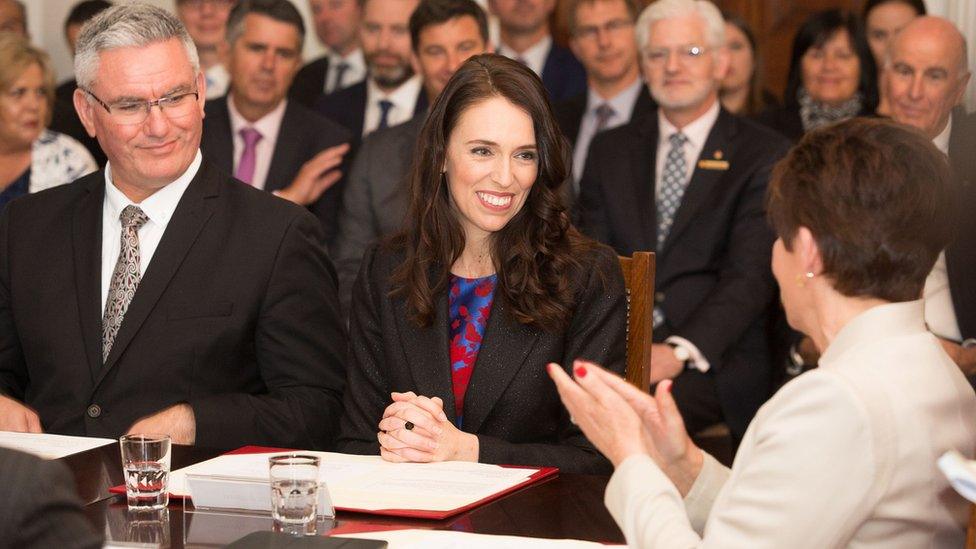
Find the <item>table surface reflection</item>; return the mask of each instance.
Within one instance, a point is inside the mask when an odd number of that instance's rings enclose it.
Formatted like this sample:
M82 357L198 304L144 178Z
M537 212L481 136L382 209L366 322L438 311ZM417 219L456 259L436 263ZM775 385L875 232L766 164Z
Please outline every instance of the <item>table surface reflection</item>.
M468 532L550 538L569 538L612 543L624 543L623 537L602 502L608 476L561 474L472 510L442 521L424 520L340 512L336 519L320 522L319 531L336 533L395 528L446 529ZM74 472L79 494L85 503L87 516L111 541L160 543L174 547L219 547L255 531L270 530L273 524L269 515L204 512L193 510L190 504L186 510L181 500L173 500L166 511L157 515L128 512L124 496L110 494L109 488L123 483L119 445L113 444L61 459ZM219 455L220 451L203 448L173 445L172 469L184 467Z

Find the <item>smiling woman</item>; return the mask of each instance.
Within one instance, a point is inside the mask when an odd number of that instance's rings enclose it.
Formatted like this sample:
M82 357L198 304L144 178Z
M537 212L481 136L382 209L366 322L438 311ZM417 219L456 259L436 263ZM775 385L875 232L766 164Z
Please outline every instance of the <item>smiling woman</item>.
M460 460L559 467L566 471L589 472L608 471L609 466L570 420L544 373L549 361L568 365L577 357L603 357L617 373L624 369L625 302L622 278L614 252L580 235L571 224L559 193L568 176L568 150L556 126L541 81L525 65L494 54L473 56L456 72L434 104L421 134L410 185L410 210L402 233L367 252L353 295L350 327L353 362L349 370L340 448L347 452L378 453L390 461Z

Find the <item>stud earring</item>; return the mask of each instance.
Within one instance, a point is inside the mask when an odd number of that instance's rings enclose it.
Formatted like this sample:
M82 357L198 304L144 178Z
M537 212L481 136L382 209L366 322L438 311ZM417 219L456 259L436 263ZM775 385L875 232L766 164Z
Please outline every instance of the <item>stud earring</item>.
M800 274L796 275L795 280L797 287L805 287L807 280L813 279L815 275L812 271L808 271L802 275Z

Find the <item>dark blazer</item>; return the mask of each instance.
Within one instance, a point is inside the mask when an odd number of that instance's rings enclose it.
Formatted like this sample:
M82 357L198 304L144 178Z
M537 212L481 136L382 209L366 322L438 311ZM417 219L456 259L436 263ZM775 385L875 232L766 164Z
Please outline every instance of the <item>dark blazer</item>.
M65 134L79 141L92 155L99 167L105 167L107 158L96 138L89 135L80 120L73 103L73 96L78 83L73 78L58 86L55 91L55 101L53 106L51 123L48 128L56 132Z
M0 448L0 486L3 486L4 497L0 498L0 549L47 549L53 547L62 549L102 548L102 539L85 515L81 502L75 492L75 482L69 470L60 461L46 460L12 449Z
M348 131L331 120L324 118L295 102L289 101L285 110L265 184L265 190L270 192L288 187L306 162L325 149L352 141L352 137ZM226 173L233 173L234 151L229 110L226 96L206 102L201 147L202 153ZM331 245L337 232L338 214L345 180L344 176L308 207L320 220L324 228L326 241ZM346 174L354 151L349 151L338 169Z
M780 106L776 105L768 108L755 117L754 120L767 127L776 131L790 139L793 143L797 143L801 139L805 133L802 122L799 107L794 105L788 105ZM857 116L876 116L872 110L865 108Z
M741 436L755 412L770 395L771 370L770 343L765 333L768 328L768 312L777 294L769 265L774 236L764 217L764 197L772 165L787 151L788 143L774 132L722 110L702 150L701 159L727 161L726 168L696 166L668 237L657 256L655 302L665 311L666 323L653 332L657 343L674 334L693 342L709 361L726 421L734 435ZM658 143L658 118L655 110L629 124L602 132L593 140L580 185L579 214L582 230L625 255L656 248L655 166Z
M318 113L335 121L350 131L357 142L362 139L367 103L367 84L365 80L327 95L320 95L315 104L315 109ZM428 101L425 91L421 88L416 100L414 110L414 116L426 112L428 105Z
M313 109L316 101L325 88L325 80L329 67L329 56L323 56L310 62L302 67L294 78L288 93L290 99L297 101L309 109Z
M545 332L516 322L502 294L497 290L485 334L467 390L464 405L464 431L479 435L480 462L558 467L565 472L606 473L611 465L598 453L571 420L544 368L554 361L569 371L574 359L582 357L598 362L621 374L625 367L625 341L626 307L623 282L616 256L608 249L601 247L590 257L584 273L567 273L567 279L578 281L576 308L570 326L562 333ZM444 412L453 423L455 416L448 341L448 299L446 291L436 296L436 317L430 327L420 327L409 320L405 299L389 297L391 271L404 261L404 251L375 246L367 252L354 291L350 329L352 355L340 439L340 451L378 455L377 426L390 399L390 391L410 391L444 400Z
M205 160L183 195L139 285L104 365L101 354L101 261L104 172L95 172L72 183L11 201L0 218L0 393L16 398L37 411L46 432L114 438L125 432L137 419L178 403L188 403L195 413L197 445L230 449L249 444L296 448L331 448L336 432L344 383L345 331L339 313L334 269L322 246L321 226L301 207L244 185Z
M585 70L569 49L553 43L545 62L541 76L544 86L550 95L550 99L554 102L565 100L586 92L587 87L586 74Z
M583 93L554 105L554 114L564 136L570 141L571 145L575 147L581 125L582 119L585 113L589 98L589 89ZM637 97L631 116L631 120L639 119L656 109L656 104L645 85L641 85L641 90Z
M334 255L339 278L339 293L343 311L348 312L354 283L365 251L372 244L400 229L407 214L409 199L409 175L419 134L426 119L426 111L402 124L373 132L363 142L358 151L348 178L339 218L339 231L334 248Z
M946 250L946 266L953 306L961 334L963 339L976 338L976 218L973 214L976 209L976 117L967 117L960 108L953 113L953 126L950 134L949 149L949 160L958 186L960 211L958 232L954 240Z

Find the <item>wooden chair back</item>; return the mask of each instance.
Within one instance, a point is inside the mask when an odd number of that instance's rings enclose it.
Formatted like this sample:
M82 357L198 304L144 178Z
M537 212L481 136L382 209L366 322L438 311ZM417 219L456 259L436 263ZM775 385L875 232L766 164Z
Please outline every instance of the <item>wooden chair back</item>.
M969 508L970 510L968 527L967 531L965 549L976 549L976 505L970 504Z
M649 391L655 279L655 256L654 252L638 251L630 257L618 257L625 281L627 293L627 332L626 379L645 392Z

